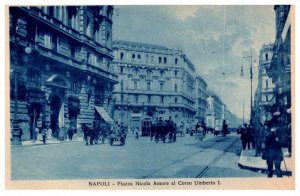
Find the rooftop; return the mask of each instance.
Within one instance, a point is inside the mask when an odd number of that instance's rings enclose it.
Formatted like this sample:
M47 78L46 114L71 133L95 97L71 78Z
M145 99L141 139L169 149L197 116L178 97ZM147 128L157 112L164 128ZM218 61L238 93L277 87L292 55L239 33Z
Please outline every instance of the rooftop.
M129 41L119 40L115 40L117 41L113 41L113 45L120 45L131 46L139 48L145 48L156 49L165 50L169 50L169 48L165 47L165 46L153 44L143 43Z

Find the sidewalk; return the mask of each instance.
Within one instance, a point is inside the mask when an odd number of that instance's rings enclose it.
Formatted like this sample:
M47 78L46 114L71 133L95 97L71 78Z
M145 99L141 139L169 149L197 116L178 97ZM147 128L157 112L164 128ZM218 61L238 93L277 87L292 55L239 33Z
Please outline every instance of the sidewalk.
M255 157L255 150L253 149L248 150L246 149L247 150L242 150L238 164L241 168L256 171L266 172L267 174L267 166L266 161L261 158L261 156ZM288 152L287 153L287 148L282 148L283 154L285 155L284 157L284 161L282 161L281 165L281 169L284 175L292 176L290 175L292 175L293 165L292 158L287 156Z
M83 141L83 138L76 138L78 139L71 140L71 141L67 139L68 140L62 140L48 139L46 142L46 144L43 144L43 141L41 140L31 141L33 140L27 141L22 141L22 145L20 146L31 146L42 145L55 144L67 143L74 142L78 142Z

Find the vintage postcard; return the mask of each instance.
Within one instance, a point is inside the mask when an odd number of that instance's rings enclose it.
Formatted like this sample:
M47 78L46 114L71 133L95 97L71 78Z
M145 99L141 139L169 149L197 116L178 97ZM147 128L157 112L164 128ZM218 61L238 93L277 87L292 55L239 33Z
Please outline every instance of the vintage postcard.
M201 190L250 189L295 189L294 84L295 40L294 17L296 8L292 5L273 5L48 5L44 6L28 5L6 5L6 12L6 98L6 189L190 189Z

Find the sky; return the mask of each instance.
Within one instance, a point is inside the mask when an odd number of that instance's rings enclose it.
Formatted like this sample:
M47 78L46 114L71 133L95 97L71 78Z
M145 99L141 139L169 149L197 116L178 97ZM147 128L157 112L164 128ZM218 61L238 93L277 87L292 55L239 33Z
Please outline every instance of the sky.
M204 5L167 5L163 6L147 5L134 6L122 5L115 6L113 21L113 40L124 40L162 45L172 49L181 49L195 66L198 74L204 78L208 85L208 89L213 90L227 106L231 112L241 118L243 115L243 101L244 99L245 110L244 114L246 120L250 115L250 73L249 75L250 62L243 57L250 56L252 50L253 60L253 97L257 86L257 81L258 75L257 68L259 61L259 52L263 44L273 43L275 40L275 15L273 5L241 5L237 6L231 5ZM244 69L244 76L240 77L241 65Z

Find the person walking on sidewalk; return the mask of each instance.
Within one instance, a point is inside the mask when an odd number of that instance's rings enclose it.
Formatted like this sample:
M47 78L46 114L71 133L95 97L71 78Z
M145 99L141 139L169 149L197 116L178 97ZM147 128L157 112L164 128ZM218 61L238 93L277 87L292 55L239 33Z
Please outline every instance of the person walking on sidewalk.
M41 131L43 144L46 144L47 136L47 126L42 127L42 130Z
M243 128L241 128L241 138L240 136L242 143L242 147L244 151L246 148L246 146L248 142L248 138L247 127L247 123L245 123Z
M273 174L273 162L274 164L277 177L282 177L282 172L280 166L281 168L281 163L283 160L283 155L280 142L279 143L279 138L276 133L276 130L278 130L274 127L272 127L270 131L267 134L265 140L265 149L263 159L265 159L268 167L268 177L271 178L272 178Z

